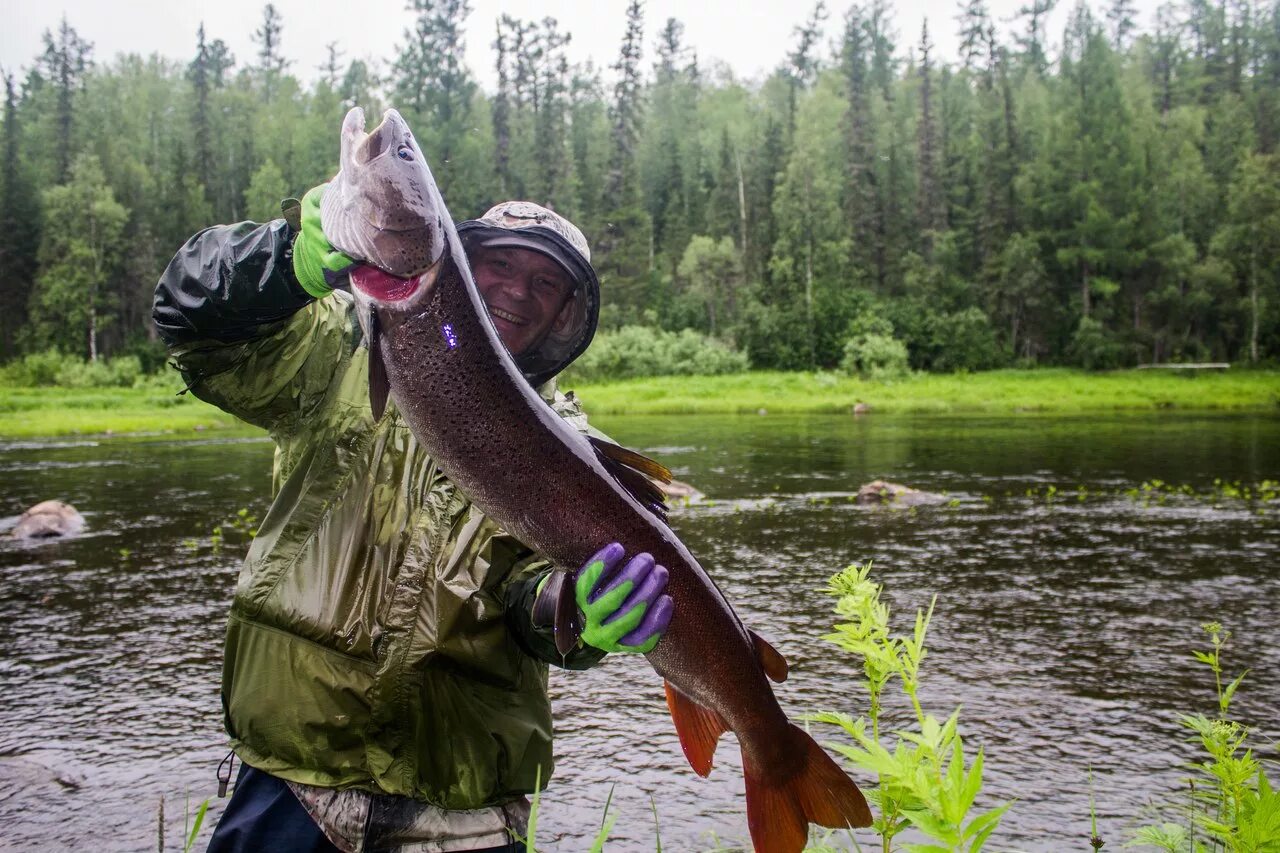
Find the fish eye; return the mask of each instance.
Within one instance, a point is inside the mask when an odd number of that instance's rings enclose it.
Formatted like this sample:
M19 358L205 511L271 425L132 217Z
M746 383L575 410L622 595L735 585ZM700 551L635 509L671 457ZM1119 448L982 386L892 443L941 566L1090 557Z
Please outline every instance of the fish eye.
M409 147L401 145L397 151L397 156L401 159L407 161L412 161L414 158L412 150Z

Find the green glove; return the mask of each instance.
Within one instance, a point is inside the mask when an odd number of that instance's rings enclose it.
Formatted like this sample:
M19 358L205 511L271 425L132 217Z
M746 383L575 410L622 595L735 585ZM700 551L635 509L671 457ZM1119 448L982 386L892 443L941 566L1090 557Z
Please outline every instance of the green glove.
M610 653L624 652L647 653L653 650L670 623L674 609L671 597L665 593L669 572L656 564L650 555L642 553L632 558L621 571L613 571L625 556L624 548L616 542L599 551L579 572L575 584L576 602L584 617L582 641Z
M322 298L330 294L336 285L340 284L349 269L356 261L334 248L325 235L322 228L320 203L327 183L309 190L303 197L301 208L301 227L293 247L293 264L295 276L304 290L313 297Z

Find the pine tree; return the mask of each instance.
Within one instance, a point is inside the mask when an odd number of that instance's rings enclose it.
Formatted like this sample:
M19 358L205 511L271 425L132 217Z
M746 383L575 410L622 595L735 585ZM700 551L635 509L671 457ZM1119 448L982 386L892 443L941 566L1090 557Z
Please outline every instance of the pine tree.
M601 259L602 280L611 281L611 292L617 293L617 316L635 320L648 302L650 275L653 265L652 223L642 204L636 172L636 157L641 125L641 79L640 62L642 57L643 15L640 0L631 0L627 9L627 23L617 63L612 66L618 75L610 112L611 134L611 152L602 206L606 220L596 241Z
M848 103L845 114L845 168L844 215L849 227L850 259L854 275L863 275L882 284L885 263L881 208L875 163L875 129L873 125L868 60L868 41L864 22L856 6L847 16L842 55Z
M799 94L811 85L820 67L820 62L817 56L817 47L827 15L827 10L824 0L818 0L804 25L795 28L796 48L788 54L788 122L787 127L788 139L794 133L795 117Z
M937 121L934 113L931 58L932 45L928 32L928 18L923 21L919 51L920 55L919 76L920 117L917 126L917 220L921 235L921 253L926 260L931 260L934 240L947 227L946 218L945 196L940 185L939 146Z
M200 23L197 34L197 53L187 69L187 78L191 84L194 96L192 107L192 129L195 151L195 172L200 184L207 189L213 182L213 158L211 146L212 138L210 97L212 86L209 46L206 41L204 24Z
M253 32L253 40L259 46L257 70L261 78L264 99L268 102L274 100L280 81L290 63L284 58L281 47L283 19L273 3L268 3L264 6L262 26Z
M1125 51L1129 48L1136 25L1135 19L1136 7L1134 0L1112 0L1106 12L1106 17L1109 24L1113 48L1118 53Z
M56 95L56 127L57 137L54 182L61 184L69 178L72 159L79 147L75 125L76 100L84 87L86 76L91 66L92 44L82 39L63 15L56 38L47 29L43 35L44 51L39 61L39 65L53 85Z
M0 290L0 359L16 356L17 333L25 323L27 302L37 266L36 252L40 242L38 202L22 161L21 141L23 129L19 120L18 102L12 74L4 74L5 98L0 143L4 159L0 171Z
M1018 9L1017 17L1026 20L1025 34L1016 37L1016 42L1026 67L1038 76L1044 76L1048 67L1048 60L1044 45L1046 20L1059 0L1032 0L1029 4Z

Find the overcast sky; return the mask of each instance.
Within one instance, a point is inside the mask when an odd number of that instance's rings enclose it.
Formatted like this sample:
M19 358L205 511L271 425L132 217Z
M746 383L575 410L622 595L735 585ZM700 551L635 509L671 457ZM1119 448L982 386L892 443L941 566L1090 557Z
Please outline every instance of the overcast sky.
M9 0L0 33L0 67L13 73L30 66L42 48L41 33L56 28L63 14L80 35L93 43L95 61L111 60L119 53L159 54L184 61L193 56L196 30L203 20L208 38L225 40L240 64L252 61L257 50L250 37L260 24L264 2L253 0ZM645 68L653 59L654 35L669 16L684 22L687 44L696 49L704 69L721 59L740 76L761 77L781 63L794 43L794 28L806 19L814 5L808 0L789 2L762 0L645 0ZM346 58L387 59L393 55L412 19L403 0L276 0L283 22L283 51L293 63L291 70L305 80L313 80L328 43L337 41ZM504 13L528 20L552 15L571 36L570 61L592 59L603 68L615 61L625 23L626 0L471 0L472 12L467 22L467 62L482 86L491 91L495 85L493 42L495 20ZM918 42L922 18L929 17L931 36L945 59L956 57L956 0L899 3L895 17L900 55ZM987 0L993 16L1008 33L1008 21L1026 0ZM827 41L837 38L848 4L828 0ZM1072 0L1060 0L1049 25L1050 43L1058 43ZM1158 0L1137 0L1140 29L1149 30Z

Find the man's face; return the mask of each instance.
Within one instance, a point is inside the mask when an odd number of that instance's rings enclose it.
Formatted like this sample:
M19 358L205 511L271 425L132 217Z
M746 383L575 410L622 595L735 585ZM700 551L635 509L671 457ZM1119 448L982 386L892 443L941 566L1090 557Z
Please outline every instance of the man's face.
M518 248L490 248L476 247L468 255L477 287L489 310L500 339L512 355L519 356L542 341L547 332L555 326L568 322L570 312L568 303L573 291L573 282L564 269L552 259L536 251Z

